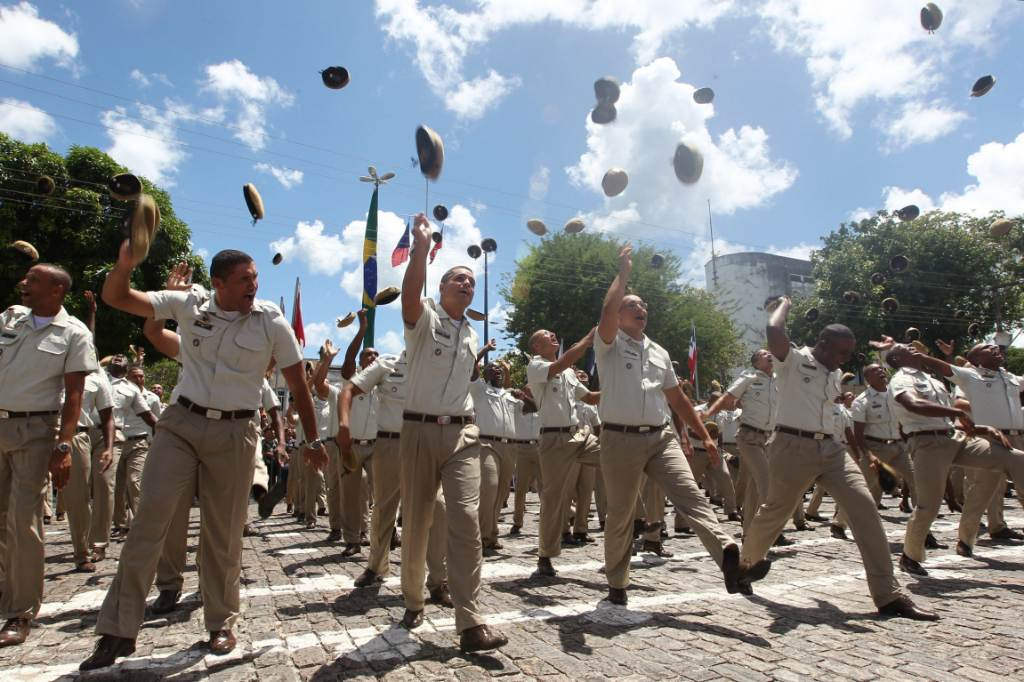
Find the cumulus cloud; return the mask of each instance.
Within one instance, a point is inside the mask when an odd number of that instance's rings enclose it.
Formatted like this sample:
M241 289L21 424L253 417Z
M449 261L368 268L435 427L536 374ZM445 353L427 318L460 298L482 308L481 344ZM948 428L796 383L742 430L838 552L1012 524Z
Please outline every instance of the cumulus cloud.
M529 195L531 199L540 201L544 199L548 194L550 183L550 169L545 166L540 166L531 176L529 180Z
M339 329L334 321L326 322L317 321L302 325L306 341L304 356L309 357L316 356L319 349L328 338L335 346L342 347L342 353L355 334L356 326L352 325L343 329Z
M80 51L76 34L67 32L54 22L41 18L36 7L28 2L21 2L10 6L0 7L0 62L22 69L32 69L42 60L53 60L59 67L74 68L74 61Z
M375 338L375 348L382 354L399 355L405 347L405 340L400 334L393 330L390 330Z
M273 176L285 189L289 189L302 183L304 175L303 171L296 169L279 167L261 162L254 165L254 169L260 172L267 173Z
M912 101L905 104L898 116L886 122L882 122L881 126L893 148L901 150L915 144L931 142L952 132L967 118L967 114L936 102L930 103Z
M346 254L345 247L339 235L325 234L325 224L319 219L310 222L301 221L297 224L294 235L270 243L271 252L280 252L286 261L297 260L307 265L313 273L329 275L334 275L341 271Z
M294 101L293 95L280 86L274 78L268 76L262 77L255 74L240 60L235 60L209 65L204 69L206 77L202 84L202 89L212 92L223 100L237 105L234 137L255 151L266 148L267 134L266 109L271 106L290 107Z
M893 186L888 186L883 189L883 208L888 211L894 211L909 205L916 205L923 213L934 209L935 205L934 201L920 189L907 190Z
M505 77L492 70L486 76L459 83L447 98L445 103L446 107L460 118L471 120L480 118L493 106L522 83L519 77Z
M36 143L45 141L56 132L57 128L55 121L48 113L34 106L28 102L11 98L5 98L0 101L0 130L14 138L27 143Z
M158 82L168 87L175 87L165 74L159 73L151 73L147 74L136 68L130 72L130 78L134 81L141 87L146 88L151 86L154 81Z

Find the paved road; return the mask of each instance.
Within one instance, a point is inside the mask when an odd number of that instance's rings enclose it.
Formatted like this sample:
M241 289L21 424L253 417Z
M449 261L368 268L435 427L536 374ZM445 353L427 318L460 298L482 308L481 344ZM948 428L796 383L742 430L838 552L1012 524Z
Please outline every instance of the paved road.
M509 636L510 645L492 655L460 656L451 612L428 605L426 624L411 634L395 626L404 609L396 575L378 589L352 591L352 580L362 571L364 558L341 559L341 547L323 542L326 530L304 531L281 513L260 525L260 535L246 538L243 560L243 616L236 631L240 646L224 659L206 655L196 573L190 561L182 607L169 617L146 622L134 657L83 679L272 680L389 679L635 679L752 680L783 679L994 680L1024 679L1024 544L994 544L981 539L974 560L957 557L952 549L934 552L926 564L932 576L922 579L900 578L915 596L942 614L940 623L926 624L878 619L868 596L855 544L830 538L827 526L790 535L798 544L778 550L772 571L751 599L725 593L719 572L694 538L673 538L667 543L676 556L666 560L643 554L635 559L629 609L606 604L601 542L567 550L554 562L561 575L555 579L529 580L536 554L537 501L532 494L526 529L520 538L503 538L502 555L485 560L480 604L489 621ZM92 576L74 574L65 524L48 525L46 601L28 644L0 651L0 677L6 680L68 680L93 647L96 612L113 577L115 561L108 558ZM881 512L894 552L898 552L906 515L892 509ZM933 528L940 540L955 545L957 515L946 515ZM1024 515L1015 502L1006 511L1011 528L1024 526ZM190 551L197 545L197 510L193 510Z

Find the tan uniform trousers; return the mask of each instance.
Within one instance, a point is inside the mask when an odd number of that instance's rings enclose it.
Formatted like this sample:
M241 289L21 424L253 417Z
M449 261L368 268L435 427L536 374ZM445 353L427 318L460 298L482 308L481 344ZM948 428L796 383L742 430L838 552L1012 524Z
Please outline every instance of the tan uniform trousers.
M724 459L720 457L718 466L711 466L707 451L699 448L694 448L694 455L689 460L692 474L695 480L699 482L704 479L707 488L709 478L715 491L713 495L723 498L723 511L727 514L731 514L737 511L736 495L733 483L726 467Z
M342 490L340 452L336 440L332 439L324 443L329 459L326 474L326 498L329 522L331 530L342 530Z
M599 465L595 470L594 500L600 527L603 529L606 520L607 506L607 495L602 472Z
M914 482L914 468L906 446L903 442L898 440L890 443L885 443L869 439L865 439L868 448L872 455L895 471L909 489L911 500L916 506L917 500ZM873 479L878 487L878 494L875 498L877 503L881 498L881 489L876 472L872 469ZM872 489L873 496L875 491Z
M588 429L581 429L572 434L557 432L542 433L539 450L540 477L543 482L540 495L539 548L539 557L550 558L559 556L561 551L561 536L565 525L567 510L577 480L572 475L575 466L595 466L599 463L600 447L598 439L592 435Z
M490 440L480 439L481 477L480 500L478 514L483 547L491 547L498 541L498 521L514 472L515 460L514 445Z
M115 479L114 504L114 513L113 522L116 527L129 528L136 512L141 492L142 473L150 446L147 436L132 439L126 439L122 444L120 456L117 463Z
M777 432L768 441L769 482L767 493L744 539L741 556L743 565L748 566L764 558L768 550L772 546L803 493L813 481L825 487L847 515L865 568L869 590L876 606L882 606L903 595L895 577L887 538L878 512L860 470L847 454L843 445L831 439L818 440Z
M581 466L577 476L577 481L573 496L574 504L574 519L572 531L576 533L587 533L590 509L592 503L597 474L599 467Z
M36 617L41 604L44 582L44 535L42 519L43 491L48 481L49 463L58 434L57 419L55 415L0 419L0 614L4 619Z
M269 473L263 456L262 445L262 438L258 438L253 457L253 464L254 468L253 473L252 488L260 488L264 495L269 488Z
M100 465L100 456L103 451L103 437L100 428L92 428L87 432L78 432L72 441L72 466L69 481L65 490L69 525L75 563L80 564L88 560L91 548L107 547L113 511L114 478L120 451L120 443L115 441L111 462L105 472Z
M239 584L241 565L242 533L246 520L257 428L252 420L214 420L191 412L174 403L161 416L143 475L144 494L140 500L138 511L121 554L117 573L101 606L96 632L135 639L144 616L147 595L154 582L158 562L172 521L184 496L191 496L198 488L201 518L199 549L204 568L200 575L206 630L213 631L233 628L240 611Z
M950 467L949 480L952 489L954 500L962 507L965 501L966 472L962 467L956 466Z
M292 505L295 512L303 511L304 491L304 463L300 448L289 454L288 473L288 478L286 488L286 494L288 503ZM328 449L329 457L331 451Z
M737 442L741 463L741 473L746 472L746 488L742 499L743 519L742 525L745 538L746 537L758 509L767 493L771 478L767 450L768 435L742 426L738 429ZM803 519L802 490L800 499L796 502L797 506L792 515L794 523L800 523ZM816 505L812 513L817 513Z
M160 591L172 591L181 592L183 588L183 575L186 567L188 535L190 514L193 500L197 491L194 490L190 493L186 492L179 499L168 529L157 567L155 587Z
M406 609L417 611L424 609L425 564L439 485L442 489L446 505L447 533L448 583L455 610L456 630L460 632L486 622L477 605L482 559L482 549L478 516L480 481L479 428L473 424L436 424L405 421L400 440L403 540L401 548L401 582Z
M400 439L395 438L378 438L374 445L374 452L371 458L374 503L370 528L370 544L367 568L379 576L388 575L390 568L390 545L395 526L400 500L401 474ZM426 582L428 590L440 587L447 579L445 563L447 547L447 529L446 508L443 496L439 490L435 503L426 554L427 577Z
M515 444L516 457L515 486L513 525L520 528L524 525L525 505L526 497L532 484L536 482L537 491L543 489L539 460L539 448L537 444Z
M367 490L364 484L364 475L372 490L372 456L374 452L374 442L366 444L353 443L353 450L357 463L357 469L340 477L341 495L341 525L344 543L355 544L360 543L360 535L366 528L366 514L369 503Z
M661 524L664 524L665 514L665 492L653 477L644 476L641 491L642 515L645 522L651 529L643 533L643 540L655 542L661 542ZM678 519L681 513L676 509L675 515ZM687 525L689 521L684 521L683 526Z
M1002 517L1003 499L1005 495L1007 474L1015 481L1024 481L1024 436L1007 436L1014 449L1010 451L997 441L990 441L990 453L984 466L971 467L971 464L962 464L967 470L965 480L965 500L960 521L960 539L971 547L976 540L982 515L989 511L989 533L1000 530L999 523L1005 528L1005 522ZM1021 486L1015 486L1019 502L1024 506L1024 491ZM998 507L998 513L995 520L997 527L993 530L992 507Z
M304 462L302 467L304 483L303 501L301 509L306 514L306 521L315 520L319 509L325 509L327 502L327 481L326 472L315 468ZM327 465L330 466L330 454Z
M736 542L720 526L713 510L697 485L672 427L667 426L663 429L640 434L624 433L603 429L601 436L601 463L608 499L608 510L605 533L605 565L608 584L613 588L626 588L629 584L629 569L632 545L633 511L644 473L665 492L677 510L682 510L690 520L697 535L717 564L721 565L724 549Z

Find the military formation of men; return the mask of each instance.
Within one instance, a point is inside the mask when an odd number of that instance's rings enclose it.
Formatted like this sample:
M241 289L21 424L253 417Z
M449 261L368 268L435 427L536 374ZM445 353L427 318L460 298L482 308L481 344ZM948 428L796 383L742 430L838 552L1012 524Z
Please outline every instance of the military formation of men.
M146 388L142 365L119 355L97 362L93 301L85 324L64 311L72 279L59 265L35 264L20 283L21 303L0 315L0 609L5 617L0 646L23 644L43 601L45 505L52 484L64 499L77 571L96 572L113 535L123 540L116 574L98 615L98 645L80 669L100 669L133 652L154 582L160 594L148 607L155 615L175 610L181 595L190 508L198 499L200 588L211 653L226 654L236 646L233 628L239 616L243 534L256 531L247 522L250 496L266 519L281 501L310 530L326 516L330 541L343 543L342 557L354 559L370 546L356 590L382 582L399 545L405 628L419 627L427 603L453 610L462 650L488 651L508 643L478 608L482 559L501 550L499 519L513 487L511 537L521 535L528 490L540 492L536 578L557 578L555 561L564 547L593 542L587 526L593 499L603 536L608 602L627 605L631 556L642 550L666 556L665 499L674 507L676 532L695 533L720 570L727 592L746 594L770 571L770 547L793 542L781 534L788 520L805 530L818 507L804 511L805 494L814 487L836 500L831 533L844 538L848 527L860 551L871 596L880 614L932 621L939 616L914 604L897 580L881 518L882 477L903 484L902 510L911 512L898 565L903 572L922 576L926 548L941 547L929 531L942 503L963 506L956 552L971 557L984 513L993 539L1020 538L1001 518L1007 478L1024 483L1024 379L1005 371L1002 349L982 343L952 363L953 348L940 344L949 363L887 337L873 343L883 362L863 368L867 389L855 398L844 391L840 367L850 361L857 340L845 325L827 325L813 347L791 345L785 329L790 300L781 298L768 320L766 345L728 388L695 407L666 350L644 334L651 313L643 299L628 293L633 250L624 246L595 328L562 353L555 333L541 329L529 336L525 386L513 388L507 364L480 364L495 344L482 346L465 316L476 287L472 268L452 267L440 280L438 299L423 296L431 231L421 214L400 296L406 348L397 358L363 347L365 314L344 358L341 386L327 381L337 349L325 342L318 363L305 363L294 333L276 305L255 298L259 279L253 259L241 251L220 251L211 262L212 293L192 284L187 266L174 267L163 292L132 290L133 254L126 241L101 293L106 305L145 319L143 330L155 349L181 363L180 379L166 406ZM286 413L266 379L276 367L289 389ZM576 365L592 347L601 390ZM729 521L742 521L742 546L718 519L713 500Z

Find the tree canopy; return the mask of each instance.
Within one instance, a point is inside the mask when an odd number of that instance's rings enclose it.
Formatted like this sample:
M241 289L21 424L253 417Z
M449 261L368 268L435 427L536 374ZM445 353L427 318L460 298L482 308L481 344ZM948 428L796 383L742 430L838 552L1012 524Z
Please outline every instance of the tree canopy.
M99 149L73 145L64 158L43 144L25 144L0 133L0 243L5 247L0 255L0 303L5 308L20 301L16 287L30 264L7 246L14 240L26 240L38 248L41 262L53 262L66 268L74 280L74 287L64 303L70 313L84 320L87 307L81 292L92 289L98 295L106 274L113 265L121 242L126 236L125 219L131 204L112 199L106 189L108 178L128 171ZM208 285L208 278L203 260L192 252L189 227L175 215L168 193L140 177L145 192L153 196L160 209L161 223L146 260L133 272L132 285L141 290L161 289L171 266L182 260L188 260L194 268L194 281ZM140 320L98 304L96 344L100 355L124 351L128 343L143 344ZM42 175L53 179L55 187L47 196L37 189L37 182Z
M604 295L618 270L618 253L624 243L600 234L584 233L574 235L558 233L529 248L530 252L518 261L515 273L506 277L500 290L513 309L506 325L506 335L525 353L530 335L538 329L550 329L564 340L565 348L577 341L598 323ZM729 317L715 307L712 296L703 290L681 284L680 260L675 256L667 253L660 268L652 265L653 250L643 246L635 249L629 290L647 301L650 312L647 334L681 363L684 376L693 323L699 343L698 372L702 390L714 378L723 378L727 370L739 362L742 348Z

